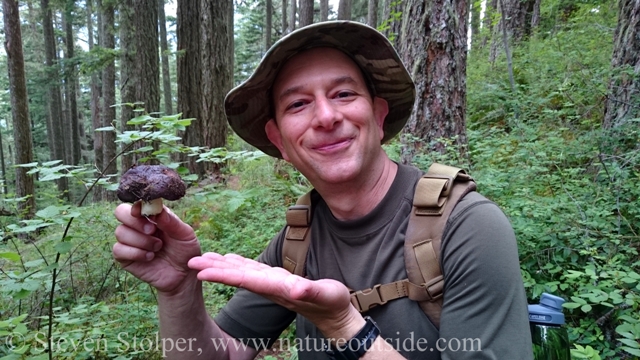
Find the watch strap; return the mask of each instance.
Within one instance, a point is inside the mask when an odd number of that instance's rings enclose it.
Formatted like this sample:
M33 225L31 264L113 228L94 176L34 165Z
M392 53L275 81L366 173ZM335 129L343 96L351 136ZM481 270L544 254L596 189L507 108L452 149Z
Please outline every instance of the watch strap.
M329 349L325 350L331 359L340 360L358 360L371 348L374 341L380 335L380 331L377 325L371 317L367 316L364 318L366 322L363 328L353 337L343 345L338 346L331 344Z

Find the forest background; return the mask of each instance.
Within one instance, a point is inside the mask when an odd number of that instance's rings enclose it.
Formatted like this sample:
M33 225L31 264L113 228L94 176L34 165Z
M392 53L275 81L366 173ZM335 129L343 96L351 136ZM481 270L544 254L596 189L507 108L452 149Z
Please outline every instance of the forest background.
M573 359L640 359L639 163L640 73L640 1L627 0L452 0L344 0L340 1L196 0L3 0L4 51L0 57L0 88L0 151L2 183L0 219L0 359L160 359L163 353L153 335L157 330L155 291L121 270L111 257L116 222L112 215L119 174L135 163L163 163L178 170L190 186L187 197L169 206L195 228L204 249L255 257L284 223L284 209L310 186L297 170L252 148L229 131L221 109L225 93L248 76L271 43L297 27L325 19L350 19L374 25L393 41L416 82L418 98L413 115L402 134L384 147L393 159L426 169L433 160L466 168L477 179L479 191L500 205L510 218L518 238L522 274L530 304L536 302L543 291L563 296ZM205 284L206 302L213 314L234 294L230 287ZM296 358L295 350L262 353L261 358ZM283 333L283 339L292 339L292 328ZM165 14L165 9L176 9L175 16Z

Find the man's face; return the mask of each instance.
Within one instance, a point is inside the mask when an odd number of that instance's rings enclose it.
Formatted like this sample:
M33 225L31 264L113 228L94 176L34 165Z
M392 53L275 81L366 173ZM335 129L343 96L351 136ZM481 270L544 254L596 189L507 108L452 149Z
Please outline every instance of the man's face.
M290 162L316 186L318 181L328 183L341 183L353 180L359 176L369 176L382 155L383 122L388 112L387 102L380 98L371 98L360 69L350 58L340 51L329 48L315 48L297 55L287 62L280 72L274 84L273 97L275 120L270 120L265 127L269 138L279 149L284 159Z

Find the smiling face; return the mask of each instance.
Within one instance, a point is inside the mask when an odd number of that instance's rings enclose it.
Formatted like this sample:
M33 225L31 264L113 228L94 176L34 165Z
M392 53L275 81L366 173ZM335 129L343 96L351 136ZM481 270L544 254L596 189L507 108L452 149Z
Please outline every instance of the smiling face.
M289 161L317 187L323 183L334 184L356 181L371 176L387 157L382 150L381 141L384 135L383 125L388 109L386 101L380 98L372 98L359 68L348 56L337 50L329 48L314 48L297 55L286 63L277 77L273 87L274 118L268 122L265 129L270 140L277 146L285 160Z

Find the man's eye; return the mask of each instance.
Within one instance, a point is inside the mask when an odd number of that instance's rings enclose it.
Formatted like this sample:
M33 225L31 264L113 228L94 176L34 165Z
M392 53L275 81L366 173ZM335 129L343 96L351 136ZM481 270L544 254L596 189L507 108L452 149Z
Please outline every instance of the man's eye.
M300 107L304 105L304 102L302 101L297 101L293 103L288 107L291 108L296 108Z
M343 91L342 91L338 93L336 97L341 98L345 98L351 96L352 94L351 92Z

